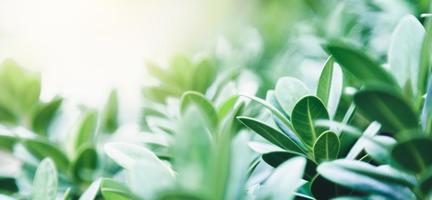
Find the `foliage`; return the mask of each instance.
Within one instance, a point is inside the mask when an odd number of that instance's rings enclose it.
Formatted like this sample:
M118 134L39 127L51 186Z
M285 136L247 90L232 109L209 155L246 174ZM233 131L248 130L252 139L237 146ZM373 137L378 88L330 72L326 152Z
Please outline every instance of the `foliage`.
M428 10L429 2L395 1L333 1L257 1L264 11L253 18L257 31L250 39L263 46L240 45L248 55L235 60L235 37L231 38L233 49L200 57L181 54L172 57L168 65L148 63L146 68L156 84L144 86L141 119L134 122L136 129L130 130L130 123L122 121L121 91L112 90L102 108L95 108L74 104L66 98L56 96L47 101L41 95L44 89L40 75L25 69L9 58L0 67L0 152L18 163L14 174L0 167L0 199L33 199L128 200L155 199L159 200L186 199L208 200L231 199L247 200L290 199L432 199L432 137L432 94L431 55L432 22L430 18L416 18L417 15ZM303 68L278 70L278 66L290 66L301 61L320 64L315 70L305 69L306 74L296 73ZM65 122L64 116L70 115L68 106L78 110L78 117ZM383 35L388 37L389 45L378 46L375 40L381 40ZM288 14L283 10L290 6L298 8L297 12ZM373 13L387 19L382 22L367 14ZM297 26L285 27L283 17ZM314 40L315 44L304 42L304 37ZM397 7L395 14L388 11Z

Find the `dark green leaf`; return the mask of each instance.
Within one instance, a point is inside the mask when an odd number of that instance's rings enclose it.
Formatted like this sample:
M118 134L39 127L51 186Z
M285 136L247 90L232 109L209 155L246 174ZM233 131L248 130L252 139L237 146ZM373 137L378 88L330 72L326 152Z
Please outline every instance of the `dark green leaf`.
M394 199L412 199L413 195L409 189L412 185L412 183L401 177L394 176L385 173L378 168L360 161L350 160L334 160L336 161L326 162L318 166L317 171L327 179L344 186L358 191L381 195Z
M304 155L304 151L299 147L287 136L281 132L258 120L251 118L242 116L237 118L238 119L245 125L270 142L286 150L299 153Z
M339 139L335 133L331 131L326 131L320 135L317 139L313 147L313 150L314 158L316 162L321 162L336 159L338 155L340 146L340 142Z
M344 71L349 73L356 78L359 82L366 83L374 82L377 83L381 83L392 86L397 85L397 84L393 77L386 71L373 59L367 55L363 53L363 51L359 49L354 48L352 45L344 44L340 42L327 43L324 48L332 55L336 62L340 64Z
M91 147L82 147L84 148L80 149L75 160L73 162L71 167L72 173L75 179L80 181L84 181L91 182L93 179L95 170L97 169L98 161L98 157L97 153L95 149Z
M301 155L295 153L284 151L275 151L277 152L272 152L266 153L262 155L262 159L268 164L275 168L276 168L281 164L286 161L290 159ZM307 160L304 177L307 180L311 180L316 174L316 168L317 166L312 160L308 159Z
M70 162L68 158L63 151L56 146L56 145L44 140L40 139L27 139L23 141L23 144L30 153L38 159L42 160L43 159L47 157L51 158L57 167L57 168L63 172L67 172L69 167Z
M395 145L391 153L394 160L403 168L412 172L419 173L423 172L429 168L432 164L432 154L430 153L430 149L432 146L432 139L428 138L413 138L408 140L401 142Z
M404 136L400 134L401 131L409 129L413 129L417 128L419 122L413 108L400 96L395 92L390 91L392 90L386 90L383 88L377 88L375 89L366 89L356 93L354 97L354 101L359 109L369 120L373 121L377 121L383 126L384 130L390 131L394 134L399 138L403 138Z
M292 123L295 130L299 138L310 148L312 148L314 144L317 139L326 129L322 127L315 127L315 121L319 119L328 120L329 116L325 107L322 103L317 97L313 96L307 96L298 101L298 102L295 106L292 113Z

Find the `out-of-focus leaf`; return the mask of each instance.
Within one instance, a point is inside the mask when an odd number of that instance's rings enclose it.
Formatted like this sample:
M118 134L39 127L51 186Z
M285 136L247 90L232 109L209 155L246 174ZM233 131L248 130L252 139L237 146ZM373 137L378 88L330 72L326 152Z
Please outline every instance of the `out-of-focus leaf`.
M95 137L95 134L97 126L97 112L95 111L88 111L86 112L85 112L80 120L76 125L72 131L71 134L72 141L69 144L71 145L70 150L70 154L75 155L78 151L81 148L88 145L93 145Z
M176 141L172 146L170 150L173 152L173 168L176 169L177 175L176 177L177 183L181 184L185 189L194 191L204 189L208 183L205 184L211 174L207 173L211 168L211 159L215 154L215 149L218 148L215 144L215 137L210 133L202 112L195 106L190 106L183 115L176 125L176 132L174 136L174 141ZM217 166L221 166L222 162L226 162L225 158L222 158L219 162ZM226 139L222 136L230 135L225 133L224 135L220 135L219 139ZM225 176L222 173L221 176Z
M205 114L206 120L208 120L209 125L210 125L214 128L216 128L218 124L218 120L219 121L217 112L213 105L209 101L206 97L199 93L190 91L191 92L187 92L182 96L180 105L180 109L181 113L185 113L188 107L192 103L197 106L198 109Z
M295 153L283 151L274 151L276 152L272 152L266 153L262 155L262 159L268 164L275 168L276 168L283 163L288 160L295 157L302 156ZM307 161L304 174L304 179L308 180L312 180L312 179L316 174L316 169L317 165L311 160L307 158L306 159Z
M429 172L428 174L421 179L419 183L421 192L427 196L430 197L432 194L432 173Z
M262 191L259 195L260 199L293 199L295 195L294 192L300 187L305 167L306 167L306 159L301 157L295 157L285 162L277 168L267 180L263 186Z
M160 162L150 162L147 160L140 160L142 161L135 162L132 167L129 171L129 186L133 193L145 199L154 199L158 193L169 187L173 185L174 181L174 177L170 173L163 165L162 167Z
M292 123L295 130L301 140L310 148L312 148L314 144L317 139L326 129L322 127L315 126L315 121L320 119L324 120L328 120L329 116L325 107L321 101L317 97L313 96L307 96L299 100L295 106L292 113Z
M14 61L10 59L6 59L3 63L1 67L0 74L0 89L2 92L0 95L0 105L13 113L20 115L29 115L32 111L34 107L37 103L39 98L41 86L40 75L36 73L32 73L24 70Z
M354 48L353 46L341 43L342 42L333 42L325 45L325 49L330 53L337 63L339 63L344 71L355 77L359 82L364 83L372 83L370 82L378 83L382 83L391 86L397 85L397 83L391 75L374 60L370 57L368 55L364 54L362 50Z
M411 15L407 15L401 20L399 22L393 34L388 54L388 59L391 71L401 87L404 87L408 82L409 79L413 84L409 86L417 95L417 86L419 70L419 59L420 57L423 39L424 39L425 31L422 25L415 17Z
M423 40L421 48L420 59L419 64L417 88L419 92L418 91L419 96L418 99L421 100L423 94L426 93L428 85L428 77L430 80L430 68L431 60L432 38L432 22L430 18L427 18L425 24L424 22L426 29L426 33Z
M210 60L208 59L202 59L196 66L193 73L191 80L194 83L191 85L193 90L204 94L206 91L210 86L215 79L217 71L216 65Z
M316 199L332 199L335 197L343 195L349 195L351 196L356 195L355 192L347 188L340 185L338 185L328 180L320 175L318 175L314 177L314 178L311 182L310 188L311 192Z
M376 161L379 163L384 164L391 164L391 150L396 143L396 142L393 138L386 136L376 136L372 138L373 141L366 140L365 143L365 149L366 153Z
M424 130L428 135L432 135L432 75L429 79L425 101L422 110L421 119L421 123Z
M320 135L317 139L313 147L313 152L315 161L318 162L326 161L336 159L338 155L340 146L340 142L339 139L335 133L331 131L326 131Z
M366 89L356 93L354 97L354 101L357 106L362 113L371 120L379 122L383 126L384 130L389 131L399 138L407 137L409 138L411 136L405 136L400 133L401 131L410 129L414 129L418 127L418 119L416 114L411 106L400 96L396 93L385 89L376 88L374 89Z
M414 196L408 187L412 187L412 183L400 177L397 177L384 173L377 168L364 162L351 160L334 160L336 161L326 162L318 166L317 171L326 178L336 183L358 191L381 195L394 199L412 199Z
M18 142L18 138L14 136L8 135L6 135L0 134L0 149L11 151L16 143Z
M305 151L301 148L295 143L287 136L279 131L260 121L252 118L242 116L237 118L239 120L246 126L248 127L261 136L270 142L286 150L294 152L305 155Z
M95 149L91 147L83 147L83 148L79 150L79 152L76 157L72 164L71 168L74 179L81 181L85 181L89 182L93 180L93 174L96 169L97 169L98 161L98 157L97 153Z
M336 113L340 98L342 94L343 81L343 77L342 70L338 67L340 66L334 65L333 57L329 57L326 62L320 76L318 85L317 90L317 97L321 99L324 104L325 104L331 118L333 118Z
M56 145L44 140L40 139L27 139L22 142L26 149L34 156L38 159L43 159L47 157L51 158L59 170L63 172L67 172L68 171L70 162L68 158L64 152L56 146Z
M423 172L432 166L432 155L430 152L430 147L432 147L432 139L428 138L420 137L416 137L418 138L413 138L396 144L392 150L391 154L394 160L403 168L412 172L419 173ZM413 131L408 131L411 132Z
M62 103L63 99L59 97L56 97L49 102L40 106L35 112L33 118L32 123L32 127L33 131L42 135L46 135L48 134L48 130L56 115Z
M69 200L71 197L71 188L69 188L71 187L67 188L65 192L63 194L61 200Z
M219 119L223 119L235 106L235 105L238 101L239 97L240 96L234 95L223 102L218 108L218 113Z
M118 110L119 108L118 95L116 90L112 90L105 105L103 112L101 116L101 128L103 132L108 133L112 133L117 129L118 125Z
M279 79L278 80L278 81L275 88L275 94L276 98L284 110L286 114L290 115L292 112L294 107L299 100L303 97L311 93L304 83L297 79L292 77L284 77Z
M6 177L0 176L0 193L3 193L7 194L11 193L15 193L19 191L18 185L16 180L15 177ZM1 197L0 199L1 200Z
M109 178L102 178L101 181L100 189L103 197L105 200L138 200L141 199L135 196L125 185L114 180Z
M54 200L56 199L57 191L58 180L57 173L55 166L53 162L50 158L45 158L47 159L42 160L37 169L33 180L32 197L33 200Z
M362 152L366 145L367 141L369 141L369 138L374 136L374 135L378 134L379 130L381 129L381 125L380 124L376 122L372 122L366 129L360 137L351 148L347 155L346 156L347 159L351 159L353 160Z
M162 168L167 169L161 162L159 158L152 152L145 147L140 145L124 143L109 143L105 145L105 153L119 165L126 169L132 169L136 162L140 161L144 161L152 163L158 163Z
M90 185L80 197L79 200L94 200L99 192L101 185L101 183L102 179L97 179Z
M248 98L260 104L269 110L270 110L273 115L278 119L286 126L290 128L292 128L291 122L285 117L285 115L272 105L265 101L259 98L252 96L243 95L243 96Z

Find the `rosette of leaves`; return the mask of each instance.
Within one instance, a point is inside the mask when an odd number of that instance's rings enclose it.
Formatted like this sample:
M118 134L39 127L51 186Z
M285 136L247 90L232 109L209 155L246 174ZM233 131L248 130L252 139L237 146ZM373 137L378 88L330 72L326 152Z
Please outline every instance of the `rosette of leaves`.
M432 38L430 20L426 20L426 32L418 20L412 16L407 16L401 20L395 30L388 55L388 59L390 70L383 68L379 62L368 56L361 50L343 43L331 42L325 45L326 49L342 67L352 81L352 85L359 88L354 97L355 104L358 109L367 119L381 124L384 135L379 135L372 137L368 137L364 145L365 152L373 160L369 163L350 160L339 160L323 163L318 168L318 172L328 180L361 193L363 198L412 199L431 199L431 185L432 156L429 151L432 142L430 125L432 118L431 106L432 84L430 73L431 38Z
M278 149L269 151L262 155L263 160L271 166L276 167L281 163L286 160L293 157L300 156L307 159L307 164L304 179L312 182L312 189L317 188L321 185L321 177L317 177L315 169L317 165L323 162L345 157L351 149L355 140L338 128L334 127L322 126L316 122L322 120L327 121L335 118L338 111L338 107L342 92L343 82L341 69L333 63L333 59L329 58L325 64L321 73L318 86L315 94L299 80L291 77L284 77L278 80L275 90L269 91L267 97L266 101L255 97L248 97L263 105L273 114L273 121L277 128L260 120L249 117L242 116L238 118L242 123L271 143L277 146ZM351 108L344 112L343 122L347 124L354 114L354 109ZM312 196L306 183L306 195Z
M166 98L171 96L176 97L181 97L184 92L189 91L194 91L205 94L215 79L217 74L217 68L214 61L208 58L205 58L198 61L194 61L190 58L184 55L176 55L170 61L168 67L163 67L154 63L147 63L147 70L151 76L157 80L158 82L156 86L149 86L144 88L144 96L149 99L159 102L164 102Z
M123 143L110 143L105 146L106 154L123 168L128 180L127 185L121 189L111 190L114 184L121 185L118 180L104 179L100 186L100 192L105 199L115 199L120 196L125 199L221 199L242 196L243 190L238 190L245 181L247 169L252 158L246 146L247 136L243 134L237 136L238 124L234 119L243 108L243 104L237 101L237 97L228 99L221 107L216 108L208 99L198 92L187 92L182 96L180 104L180 114L178 122L174 123L175 127L170 134L172 142L166 147L170 158L160 157L144 145ZM238 162L233 158L242 157L243 162ZM233 145L238 146L238 151L232 151Z
M100 157L97 152L96 147L96 134L98 131L98 113L94 110L88 109L84 109L80 117L74 126L69 132L68 140L63 142L56 139L58 137L55 132L50 131L50 126L56 120L57 114L61 110L62 98L54 98L51 102L45 103L39 100L41 83L39 75L26 71L12 61L6 60L2 66L0 74L0 87L3 91L0 98L1 115L9 117L1 118L1 122L5 127L0 135L0 149L11 154L22 162L22 168L24 176L16 177L13 175L0 178L2 182L2 193L10 193L19 195L22 191L17 182L23 182L30 181L37 166L37 162L48 157L55 164L58 171L62 178L59 181L63 187L60 189L70 188L73 196L80 194L94 179L99 172L100 162ZM114 131L118 127L117 118L117 96L114 91L110 97L104 109L103 119L100 125L101 132L106 133Z
M56 114L62 103L62 98L56 97L48 102L44 102L40 100L41 86L41 80L39 74L27 71L22 68L14 60L7 59L0 65L0 88L2 92L0 96L0 122L5 125L14 127L18 126L22 126L40 135L46 136L48 134L49 128L54 119Z

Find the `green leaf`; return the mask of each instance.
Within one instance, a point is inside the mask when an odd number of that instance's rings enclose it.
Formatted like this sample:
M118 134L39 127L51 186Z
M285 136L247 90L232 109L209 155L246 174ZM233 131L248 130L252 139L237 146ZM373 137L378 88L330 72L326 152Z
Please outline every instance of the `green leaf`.
M218 114L216 110L210 101L203 95L197 92L190 91L185 93L184 93L181 99L180 106L180 112L184 114L186 111L189 105L192 103L197 106L200 111L203 112L204 116L207 118L208 122L211 126L211 127L216 128L218 124L219 119L218 118Z
M370 138L374 136L380 132L381 126L380 124L376 122L371 122L365 130L357 140L351 148L346 156L347 159L351 159L353 160L357 158L361 153L365 147L367 142L371 139Z
M389 131L394 134L399 138L405 137L400 132L404 130L410 129L414 129L418 127L418 119L416 114L411 106L399 95L397 93L390 90L386 90L383 88L376 88L374 89L367 89L357 92L354 97L354 101L358 108L369 120L373 121L377 121L383 126L384 130Z
M301 186L303 174L306 164L306 159L301 157L295 157L285 162L276 169L263 185L262 191L259 195L260 199L293 199L295 195L295 191Z
M316 162L321 162L336 159L338 155L340 146L340 142L339 139L335 133L331 131L326 131L320 135L317 139L313 147L313 150L314 158Z
M295 153L284 151L276 151L272 152L266 153L262 155L262 159L268 164L273 167L276 168L283 163L288 160L295 157L302 156L304 156ZM313 161L306 157L307 161L304 174L304 179L309 180L311 180L316 174L316 169L317 165Z
M278 78L275 89L275 94L276 98L286 113L289 115L293 112L292 111L298 100L307 95L311 93L304 83L297 79L292 77L283 77L279 79Z
M116 90L112 90L105 105L102 115L101 124L102 131L106 133L113 133L117 128L119 124L118 119L118 112L119 108L118 95Z
M304 150L301 148L287 136L283 133L260 121L252 118L241 116L236 118L238 119L238 120L261 136L270 142L286 150L294 152L301 154L305 154Z
M431 167L432 163L432 155L430 152L430 148L432 145L432 139L428 138L423 138L413 138L399 143L395 145L391 153L392 157L399 165L405 169L415 173L420 173L426 170Z
M80 197L79 200L94 200L99 192L101 185L101 183L102 179L97 179L88 187Z
M22 68L14 61L10 59L6 59L3 63L1 67L0 74L0 89L2 92L0 95L0 105L1 105L16 114L21 115L29 115L32 111L34 107L38 102L41 88L41 83L39 74L26 71Z
M253 96L241 95L243 96L250 99L255 102L259 103L260 104L266 108L278 119L287 127L292 128L291 122L285 117L285 115L276 108L267 102L259 98Z
M18 141L19 139L17 137L10 135L6 135L0 134L0 149L10 151L12 151L14 146Z
M429 80L428 87L427 91L426 96L422 110L421 119L421 123L423 128L428 135L432 135L432 75Z
M132 167L129 171L128 184L132 192L137 195L145 199L154 199L158 193L163 191L163 190L172 186L174 182L174 178L170 172L165 168L167 167L161 166L161 162L149 162L145 160L140 160L142 161L135 162Z
M385 70L373 59L367 55L361 50L353 47L352 45L344 44L340 42L333 42L325 45L324 48L330 53L337 63L339 63L344 71L356 78L358 82L365 83L370 83L372 82L377 83L381 83L392 86L397 85L397 83L391 75Z
M125 185L114 180L109 178L105 178L101 179L101 187L100 185L102 195L105 200L138 200L141 198L136 197Z
M382 195L392 199L413 199L414 197L408 187L412 187L412 183L408 181L404 178L385 173L385 171L364 162L352 160L334 160L336 161L326 162L318 166L317 171L324 177L336 183L355 190L375 194Z
M192 84L192 88L193 90L204 94L211 85L215 79L217 73L217 69L216 66L211 60L207 59L203 59L196 65L195 70L193 73L191 81L193 82Z
M56 199L57 191L58 180L57 173L55 166L53 162L50 158L45 158L47 159L42 160L37 169L33 180L32 197L33 200L54 200Z
M359 192L356 192L350 189L334 183L328 180L320 175L318 175L313 178L311 182L310 189L311 192L316 199L332 199L335 197L343 195L348 195L352 196Z
M95 170L97 169L98 163L98 156L96 150L92 147L83 147L83 148L79 150L79 152L76 157L71 166L72 174L73 175L75 180L91 182L93 179Z
M415 94L417 94L417 86L419 70L419 60L421 52L422 45L425 33L425 31L422 25L413 15L408 15L400 20L393 34L388 54L388 60L390 67L391 71L401 87L404 87L410 79L413 84L408 87L411 87Z
M427 175L422 178L419 182L421 192L427 196L429 196L429 198L432 194L432 174L430 171Z
M418 74L418 79L417 86L419 96L417 101L421 102L422 96L420 96L427 92L426 91L428 86L428 79L430 75L431 54L432 44L432 22L430 18L427 18L425 22L426 32L424 39L422 43L420 58Z
M27 139L22 142L23 144L30 153L38 159L41 160L47 157L51 158L60 171L65 172L67 172L69 167L70 162L68 158L64 152L56 146L56 145L44 140L40 139Z
M146 148L142 146L134 144L122 143L109 143L105 145L105 153L119 165L126 169L132 169L136 162L141 161L145 161L159 164L163 168L168 170L168 168L163 165L158 157L152 152Z
M396 142L393 138L386 136L376 136L372 138L372 141L366 140L365 143L365 150L367 154L371 157L377 162L383 164L391 164L392 160L391 155L391 151Z
M223 119L226 115L227 116L230 111L233 110L237 102L238 102L239 96L235 95L233 96L232 96L223 102L218 108L218 113L219 119Z
M97 126L97 112L95 111L86 111L78 123L74 128L71 133L72 141L68 144L72 145L68 148L72 156L79 152L77 151L81 148L88 145L92 145L94 144L95 134Z
M59 97L56 97L49 102L40 106L35 112L33 116L32 123L31 125L33 130L34 131L39 134L43 135L47 135L48 134L48 130L56 115L63 101L63 99Z
M329 116L325 107L322 103L317 97L313 96L307 96L298 101L298 102L295 106L292 113L292 123L295 130L299 138L310 148L312 148L314 144L317 139L326 129L322 127L315 126L315 121L319 119L328 120Z
M339 101L342 94L343 84L343 76L342 71L339 66L335 65L332 57L330 56L327 60L321 73L318 84L317 91L317 97L321 99L321 100L326 106L329 112L330 117L332 118L335 116Z

